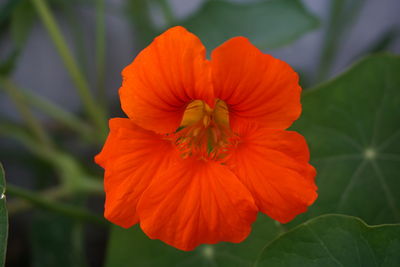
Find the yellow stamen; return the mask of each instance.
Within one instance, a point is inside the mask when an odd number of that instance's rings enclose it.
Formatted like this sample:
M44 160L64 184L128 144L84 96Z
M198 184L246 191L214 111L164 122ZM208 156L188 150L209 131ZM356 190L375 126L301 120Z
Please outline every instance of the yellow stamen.
M227 150L226 147L230 145L230 139L233 135L229 126L229 117L228 108L225 102L221 100L217 100L213 109L207 104L200 100L195 100L190 103L185 110L181 125L175 134L175 142L182 151L182 157L193 156L195 155L202 159L207 158L218 160L222 159Z

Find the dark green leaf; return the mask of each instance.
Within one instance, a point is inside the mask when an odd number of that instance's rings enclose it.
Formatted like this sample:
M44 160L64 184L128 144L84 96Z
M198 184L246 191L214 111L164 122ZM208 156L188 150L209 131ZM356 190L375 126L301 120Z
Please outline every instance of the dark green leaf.
M303 219L327 213L341 213L359 217L371 224L391 223L400 222L400 194L398 193L400 185L400 57L391 55L376 55L363 60L339 77L310 91L305 93L302 99L303 113L300 120L296 122L294 128L305 136L310 146L312 163L317 169L317 180L319 196L316 202L305 215L299 217Z
M264 48L274 48L289 43L309 31L315 28L318 24L317 18L310 14L302 5L298 0L277 0L263 1L252 3L235 3L219 0L215 0L206 2L199 12L181 24L186 27L200 37L200 38L209 49L214 48L230 38L236 36L243 36L247 37L255 44Z
M387 266L400 266L400 225L392 225L368 226L358 218L340 215L326 215L311 220L284 234L274 241L265 247L256 264L257 267L277 267L281 266L289 267L346 266L352 267Z
M273 239L280 231L279 224L264 215L260 214L258 220L253 226L253 231L249 237L243 242L239 244L226 243L222 243L215 245L203 245L191 252L186 252L180 251L157 240L151 240L141 231L137 225L128 230L120 228L116 226L112 229L109 246L106 266L111 267L117 266L121 267L138 266L144 267L173 266L215 266L213 267L224 266L230 267L239 266L251 266L265 244L267 242Z
M7 245L8 231L8 217L6 203L5 191L6 189L4 172L1 162L0 165L0 266L4 266L5 262L6 249Z

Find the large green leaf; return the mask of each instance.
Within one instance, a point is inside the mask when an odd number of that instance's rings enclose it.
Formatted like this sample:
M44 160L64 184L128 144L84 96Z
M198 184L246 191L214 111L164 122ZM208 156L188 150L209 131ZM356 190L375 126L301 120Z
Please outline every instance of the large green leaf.
M5 262L6 249L7 245L8 229L8 215L6 205L5 189L6 190L4 171L1 162L0 164L0 266L4 266Z
M278 0L260 1L252 3L234 3L221 0L215 0L211 1L207 1L199 11L181 24L198 35L208 48L214 48L230 38L236 36L246 36L255 44L263 48L272 48L286 44L315 28L318 24L318 20L306 10L298 0Z
M251 266L266 243L274 238L280 231L280 226L274 221L264 215L260 214L257 221L253 224L253 230L250 236L243 242L239 244L226 243L222 243L215 245L203 245L191 252L186 252L180 251L157 240L151 240L136 226L127 230L115 226L112 230L109 245L106 266L111 267L117 266L121 267L138 266L148 267L169 266L211 266L215 267L224 266L230 267L239 266Z
M363 267L374 266L400 266L400 225L391 225L369 226L359 219L354 217L339 215L326 215L311 220L284 234L268 245L267 245L258 259L256 266L275 267L283 266L288 267L311 267L322 266L326 267L335 266Z
M400 66L400 57L391 55L375 55L360 62L338 78L304 94L302 101L303 107L303 114L293 127L305 136L310 146L312 163L317 169L317 182L319 189L319 198L306 214L299 217L300 221L318 215L328 213L340 213L360 217L368 223L373 224L400 222Z

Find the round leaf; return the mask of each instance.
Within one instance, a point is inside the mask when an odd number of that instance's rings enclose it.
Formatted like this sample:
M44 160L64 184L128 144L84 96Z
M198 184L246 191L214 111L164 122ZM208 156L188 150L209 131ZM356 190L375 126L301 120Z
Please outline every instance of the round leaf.
M274 241L265 247L256 264L257 267L276 267L283 266L288 267L345 266L359 267L378 266L400 266L400 225L368 226L358 218L341 215L326 215L311 220L284 234Z
M338 213L356 216L371 224L392 223L400 221L400 164L400 58L392 55L377 55L365 59L337 78L315 89L305 93L302 99L303 111L301 118L296 124L294 128L304 135L309 143L312 163L317 168L317 180L319 197L311 209L296 222L327 213Z

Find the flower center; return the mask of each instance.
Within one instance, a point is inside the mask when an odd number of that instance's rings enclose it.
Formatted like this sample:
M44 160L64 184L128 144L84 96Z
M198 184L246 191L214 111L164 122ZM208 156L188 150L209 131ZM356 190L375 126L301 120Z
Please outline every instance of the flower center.
M175 143L182 152L182 157L185 158L191 156L195 156L205 160L209 159L218 161L223 159L227 154L229 147L234 141L235 137L230 128L229 123L229 115L227 106L225 102L221 100L217 100L213 109L203 101L199 100L195 100L190 103L185 110L181 124L175 133Z

